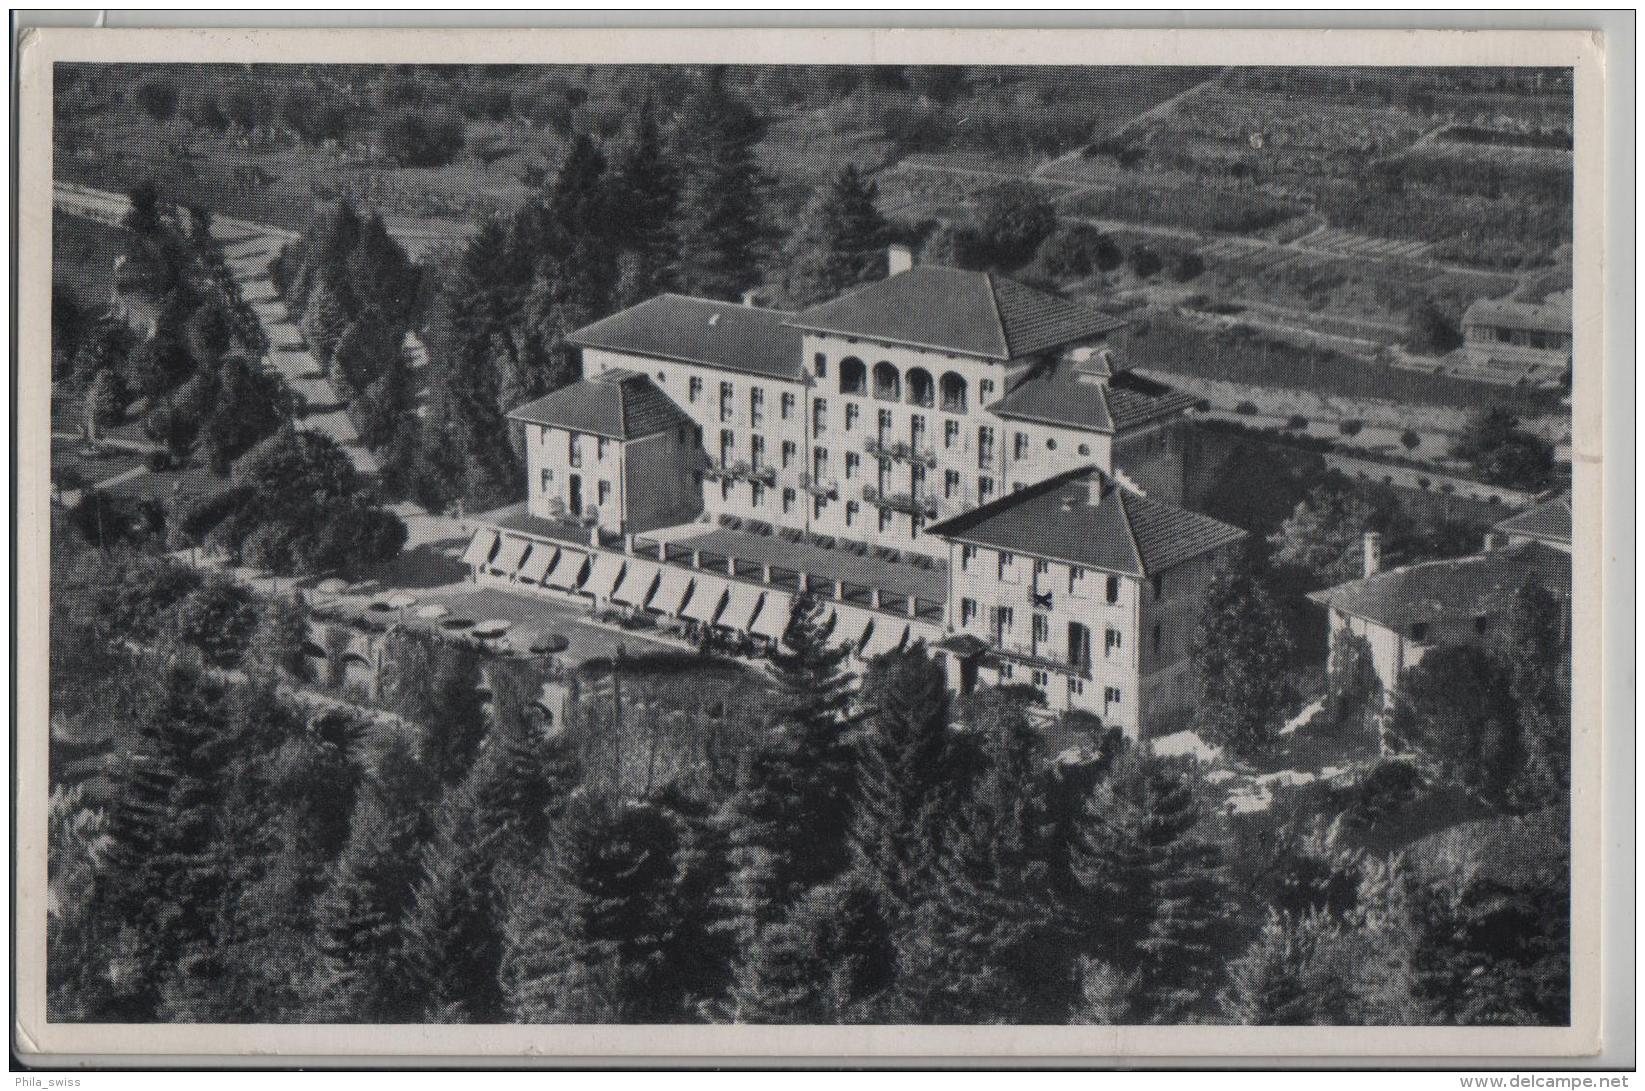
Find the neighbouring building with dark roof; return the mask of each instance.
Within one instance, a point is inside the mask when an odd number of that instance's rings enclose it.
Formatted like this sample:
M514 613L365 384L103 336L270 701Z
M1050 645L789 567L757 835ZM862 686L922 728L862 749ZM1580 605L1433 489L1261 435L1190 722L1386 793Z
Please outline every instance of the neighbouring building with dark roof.
M1515 592L1529 580L1536 581L1570 605L1571 567L1568 543L1563 550L1538 541L1525 540L1461 558L1424 562L1380 571L1376 535L1367 535L1365 577L1313 593L1309 597L1327 609L1332 652L1347 632L1366 639L1385 698L1392 696L1402 672L1418 663L1431 647L1482 643L1500 622Z
M1477 301L1468 308L1461 321L1465 345L1458 356L1471 371L1481 377L1503 382L1553 384L1567 379L1572 361L1572 322L1569 302L1533 304L1504 299Z
M1570 492L1565 491L1499 522L1492 528L1493 536L1503 539L1511 545L1535 541L1570 554L1572 537L1572 513Z
M509 414L524 429L529 478L526 501L493 519L490 542L476 536L468 557L480 579L583 595L593 602L776 639L784 626L771 619L804 591L828 599L837 637L865 657L917 640L942 648L962 689L978 679L1019 679L1042 688L1052 709L1078 707L1140 732L1153 694L1184 693L1188 617L1216 559L1240 532L1180 508L1189 396L1124 368L1124 322L1102 311L992 274L892 263L893 275L798 313L674 295L659 296L575 331L585 378ZM1069 590L1015 600L1037 580L1001 585L1009 603L972 587L969 550L1022 556L1024 566L1049 565L1073 588L1089 577L1094 595ZM584 558L570 587L555 583L568 550ZM1112 578L1135 609L1123 619L1105 595ZM995 612L961 617L963 599L984 606ZM597 555L612 547L622 558L601 567ZM1100 504L1064 504L1102 491Z

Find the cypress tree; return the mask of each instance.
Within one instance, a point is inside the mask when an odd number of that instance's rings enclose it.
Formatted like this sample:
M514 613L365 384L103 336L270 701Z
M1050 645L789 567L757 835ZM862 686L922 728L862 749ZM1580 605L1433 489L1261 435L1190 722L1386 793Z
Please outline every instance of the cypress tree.
M622 214L613 220L626 260L617 305L626 307L669 288L673 282L672 263L677 252L676 217L680 200L680 176L663 145L652 102L648 96L637 113L629 136L613 166L613 204Z
M1238 564L1217 574L1208 590L1203 615L1194 636L1192 658L1200 698L1195 711L1195 725L1207 739L1243 755L1259 754L1270 746L1293 702L1293 692L1286 672L1293 646L1277 605L1247 565Z

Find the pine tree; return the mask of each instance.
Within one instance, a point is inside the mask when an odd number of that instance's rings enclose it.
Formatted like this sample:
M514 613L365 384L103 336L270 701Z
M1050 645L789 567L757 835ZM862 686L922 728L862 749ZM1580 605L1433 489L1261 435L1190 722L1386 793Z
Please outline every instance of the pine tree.
M763 191L766 180L754 150L763 133L763 126L752 110L724 87L722 71L717 69L681 109L682 118L673 143L687 168L680 201L678 281L683 292L715 298L734 299L746 288L761 281L760 257L767 230L764 220Z
M885 274L889 226L877 207L877 185L861 175L854 164L848 164L809 204L790 244L794 259L787 278L787 291L792 303L802 306L839 296L849 290Z
M494 888L495 835L484 828L476 784L472 778L450 789L436 813L434 834L420 852L420 875L414 886L404 925L401 963L409 991L421 1008L419 1021L442 1023L492 1022L503 1010L499 979L503 946Z
M1075 847L1075 867L1087 897L1089 929L1079 923L1072 926L1090 937L1089 954L1123 971L1140 970L1142 992L1135 1007L1153 1021L1166 1021L1194 1009L1207 995L1227 935L1229 897L1219 847L1198 829L1202 814L1190 773L1177 762L1133 754L1121 759L1088 801L1086 833Z
M543 851L551 825L563 812L581 777L577 753L563 729L547 734L533 709L543 685L542 671L534 667L500 660L490 663L491 724L482 758L484 769L477 777L482 826L499 839L501 855L524 859Z
M582 133L575 138L549 188L545 203L545 211L553 251L567 253L575 240L614 240L619 233L613 218L614 207L611 202L611 191L606 175L606 159L589 134Z
M676 856L681 841L678 826L661 808L639 802L615 807L580 793L556 832L553 855L539 867L540 874L511 883L502 978L509 1013L516 1021L534 1023L585 1022L669 1022L681 1019L683 998L666 962L678 923L669 900L677 882Z
M613 205L622 212L614 221L626 260L618 304L626 307L667 289L672 283L672 264L677 252L676 219L680 198L680 177L663 145L652 102L647 98L637 113L630 133L613 166Z
M737 787L722 811L730 842L733 879L727 898L740 937L746 944L753 929L773 923L808 890L839 875L848 864L852 762L844 725L849 679L842 669L847 650L830 646L821 625L822 613L814 599L800 601L780 647L770 655L775 691L770 712L772 727L748 756Z
M1299 922L1271 911L1260 935L1240 958L1229 964L1229 984L1218 1000L1222 1011L1229 1021L1240 1025L1295 1026L1321 1022L1316 1016L1327 999L1319 995L1319 988L1333 986L1333 978L1315 973L1314 960L1318 925L1309 925L1310 917Z
M948 693L942 671L921 645L876 659L864 679L860 700L867 717L858 732L856 806L852 834L858 868L880 887L886 909L895 916L911 912L930 884L934 860L940 855L944 813L949 792L956 790L950 775L951 749L948 728Z

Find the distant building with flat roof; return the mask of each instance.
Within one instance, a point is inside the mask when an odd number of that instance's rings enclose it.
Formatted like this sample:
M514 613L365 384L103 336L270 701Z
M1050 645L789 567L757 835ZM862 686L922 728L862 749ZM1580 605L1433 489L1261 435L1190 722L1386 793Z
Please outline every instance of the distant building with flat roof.
M1563 383L1568 377L1572 360L1572 325L1569 301L1534 304L1502 299L1475 301L1462 317L1464 345L1458 356L1465 367L1480 377L1502 382L1536 384Z

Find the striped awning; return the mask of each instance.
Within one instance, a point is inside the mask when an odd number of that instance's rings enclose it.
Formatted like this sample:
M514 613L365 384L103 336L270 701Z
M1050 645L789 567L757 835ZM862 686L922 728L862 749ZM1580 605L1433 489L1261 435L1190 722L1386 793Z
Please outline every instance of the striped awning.
M741 632L748 630L760 605L762 592L759 587L734 582L729 585L729 600L718 621L719 625Z
M484 565L489 559L498 542L497 532L488 528L480 528L474 534L463 555L462 560L464 564L472 566Z
M601 553L596 555L590 574L584 585L584 590L598 597L609 598L622 575L626 558L615 554Z
M652 599L651 607L670 615L678 616L686 594L692 583L692 573L688 570L666 565L662 567L661 577L658 589Z
M557 564L548 576L548 586L565 590L574 590L582 582L587 554L572 549L561 549Z
M537 541L519 569L518 578L523 581L541 583L555 561L559 551L557 547Z
M644 607L652 597L652 591L658 580L659 565L638 559L630 559L611 595L613 601L635 607Z
M875 619L874 629L861 653L863 658L871 658L901 649L907 641L909 630L909 623L888 618Z
M511 536L504 536L494 558L488 566L501 574L513 574L519 567L532 543L529 539Z
M774 590L767 590L752 625L752 632L773 640L781 640L786 633L792 617L792 597L785 592Z
M682 612L682 617L708 624L712 624L720 612L728 590L726 583L716 578L699 575L696 582L696 587Z

